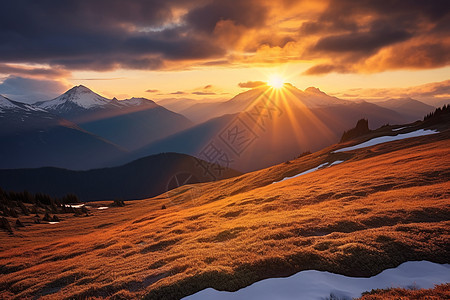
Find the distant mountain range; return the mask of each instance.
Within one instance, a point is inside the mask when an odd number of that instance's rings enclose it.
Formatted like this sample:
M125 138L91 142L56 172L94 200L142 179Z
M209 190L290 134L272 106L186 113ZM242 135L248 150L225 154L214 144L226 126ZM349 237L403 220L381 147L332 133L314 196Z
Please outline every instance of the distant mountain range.
M262 86L239 94L227 101L212 102L170 99L160 102L184 113L176 113L150 100L143 98L133 98L124 100L108 99L83 86L74 87L55 99L38 102L32 105L20 103L1 96L0 105L0 137L2 141L0 168L15 168L58 167L80 170L121 165L143 157L164 152L182 153L198 157L207 161L217 163L243 171L250 171L291 159L304 151L315 151L338 141L344 131L350 128L361 118L367 118L372 129L387 123L398 124L414 121L432 111L432 107L412 99L394 99L374 104L363 101L349 101L330 96L316 88L311 87L302 91L287 83L282 90Z
M390 99L374 103L377 105L397 112L408 117L411 121L416 120L422 119L424 115L434 111L435 107L411 98L396 98L394 99Z
M339 141L342 134L345 130L352 128L359 119L364 118L368 119L371 128L377 128L385 124L399 124L406 123L416 120L416 118L370 103L362 101L356 102L343 100L329 96L316 88L309 88L304 91L299 90L291 85L286 85L282 91L263 86L240 94L228 101L214 104L215 118L155 142L129 154L128 161L147 155L163 152L175 152L189 154L203 159L207 159L204 152L209 150L212 145L228 157L228 162L232 161L231 167L241 171L252 171L291 159L306 151L316 151ZM234 147L239 143L243 145ZM239 137L237 132L242 132ZM236 140L241 139L242 143ZM119 163L127 162L123 160Z

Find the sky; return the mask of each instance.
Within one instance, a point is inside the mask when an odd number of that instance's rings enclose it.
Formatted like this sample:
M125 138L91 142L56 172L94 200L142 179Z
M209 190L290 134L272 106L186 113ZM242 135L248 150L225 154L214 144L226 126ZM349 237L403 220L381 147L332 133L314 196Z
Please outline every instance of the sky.
M450 0L278 0L65 0L16 0L3 3L0 12L0 93L21 101L30 103L51 98L73 86L82 84L107 97L127 98L132 96L159 99L175 97L201 99L228 99L249 88L258 81L267 81L270 76L277 74L300 89L315 86L332 95L357 98L370 97L395 97L403 95L408 88L431 93L423 87L433 87L438 98L449 97L450 61Z

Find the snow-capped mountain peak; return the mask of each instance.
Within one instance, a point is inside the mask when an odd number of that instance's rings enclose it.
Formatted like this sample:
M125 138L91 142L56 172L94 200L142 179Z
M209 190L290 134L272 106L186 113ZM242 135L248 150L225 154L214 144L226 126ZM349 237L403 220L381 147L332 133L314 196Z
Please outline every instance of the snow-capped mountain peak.
M105 105L111 102L111 100L101 96L83 85L79 85L74 87L66 92L62 95L52 100L40 102L36 103L36 105L42 108L47 109L60 109L67 105L75 105L82 108L87 109L91 108Z

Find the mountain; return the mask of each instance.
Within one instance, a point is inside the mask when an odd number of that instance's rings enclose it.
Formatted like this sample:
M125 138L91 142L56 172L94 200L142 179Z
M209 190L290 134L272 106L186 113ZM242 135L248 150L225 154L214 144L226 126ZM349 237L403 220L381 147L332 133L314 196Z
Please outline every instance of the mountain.
M213 148L218 149L222 156L227 158L227 162L232 168L245 172L259 169L291 159L306 151L316 151L339 141L344 131L352 128L357 121L362 118L368 119L371 128L377 128L385 124L399 124L408 122L409 118L394 111L364 101L358 102L347 101L329 96L315 88L310 88L302 92L289 84L282 90L277 90L266 87L257 88L243 93L224 103L220 103L216 109L222 113L229 113L152 143L140 149L129 154L128 161L141 157L162 152L175 152L188 154L207 160L207 152Z
M16 168L54 166L77 169L90 168L94 166L99 166L122 155L124 151L117 146L80 128L74 123L52 114L41 108L11 100L0 95L0 136L2 147L0 147L0 168Z
M47 101L43 101L35 103L34 105L45 109L52 112L57 112L62 115L65 114L68 116L72 116L81 111L91 109L97 108L101 108L107 105L115 105L110 100L95 93L93 91L82 85L74 87L63 94L52 100Z
M230 169L221 169L221 175L214 178L208 175L199 165L206 163L188 155L173 153L164 153L146 157L120 167L89 170L90 171L74 171L56 168L19 169L7 170L0 170L1 189L21 191L25 190L35 193L45 193L55 197L62 197L69 193L75 194L83 201L120 199L125 200L148 198L158 195L184 184L190 184L233 177L242 174ZM218 168L218 166L208 166L212 168Z
M84 129L97 135L107 139L129 150L134 150L151 142L162 138L192 126L192 122L183 116L173 112L157 104L151 100L143 98L133 98L119 101L115 98L111 100L101 96L86 87L81 85L73 88L55 99L36 103L35 106L45 109L52 113L74 122Z
M441 264L443 278L448 282L448 265L450 261L449 232L449 216L450 170L444 159L450 156L450 119L442 117L438 132L424 136L410 137L415 133L437 129L424 127L425 122L384 127L357 138L284 163L229 179L180 187L157 197L126 202L124 207L113 206L110 201L86 203L87 214L58 213L59 223L54 224L44 220L46 207L53 216L52 207L27 204L23 210L16 201L5 201L0 196L0 202L10 213L1 217L12 227L12 233L0 229L0 298L27 298L73 299L96 298L155 299L182 299L203 290L204 299L214 299L215 290L230 291L223 298L240 298L233 292L267 278L284 278L305 270L320 270L322 275L309 276L308 282L322 292L314 294L315 299L344 297L336 294L323 275L332 273L361 278L375 276L384 270L397 267L405 262L429 261ZM407 133L408 138L341 152L342 147L353 146L390 135L398 138ZM422 278L433 284L429 276L435 274L428 268L416 268ZM383 281L387 288L395 284L411 285L418 279L410 277L408 281ZM304 295L290 284L287 288L295 300ZM343 294L349 286L340 284L332 284ZM260 299L257 294L247 293L242 299ZM13 209L24 227L14 226L18 219L10 215ZM265 293L266 299L279 299L278 294ZM38 211L27 216L21 210Z
M276 98L276 101L287 101L310 109L315 108L348 104L352 102L345 100L330 96L314 87L310 87L303 91L300 90L290 84L285 84L282 90L273 89L267 86L262 86L239 94L230 100L220 104L218 107L221 113L227 114L241 112L246 110L257 102L264 98Z
M186 98L165 98L167 99L162 99L157 101L158 104L172 111L179 113L184 110L198 103L199 103L199 101L194 99Z
M374 103L377 105L397 112L403 115L408 116L409 120L412 121L418 120L423 118L423 116L433 111L434 111L435 107L414 99L408 98L397 98L393 99L389 99L384 101Z
M197 103L179 111L182 114L197 123L204 122L210 119L218 117L222 115L239 113L246 110L249 106L261 97L266 97L271 89L264 85L239 94L227 101L214 102L208 103ZM308 88L304 91L302 91L289 84L285 84L283 91L285 97L291 99L296 99L308 108L312 108L349 103L349 101L339 99L328 95L316 88L312 87Z
M197 100L186 98L169 98L158 101L158 103L166 108L175 112L183 115L196 124L202 123L212 118L217 117L222 115L221 111L217 111L218 107L221 103L226 102L223 100L218 100L212 101L209 99Z

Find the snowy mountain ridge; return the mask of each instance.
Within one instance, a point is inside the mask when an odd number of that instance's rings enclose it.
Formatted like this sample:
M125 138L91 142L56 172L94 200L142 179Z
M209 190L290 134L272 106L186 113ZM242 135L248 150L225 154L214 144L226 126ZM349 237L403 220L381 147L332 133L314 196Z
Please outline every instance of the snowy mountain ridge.
M154 101L144 98L134 98L122 100L118 100L115 98L109 99L98 94L83 85L77 85L63 94L51 100L41 101L34 104L35 106L53 111L62 112L69 112L75 109L89 110L94 109L110 108L133 107L155 105Z
M84 109L88 109L109 104L111 100L101 96L83 85L79 85L74 87L63 94L51 100L38 102L34 105L46 109L68 109L64 106L75 105Z
M0 113L2 113L6 110L10 110L14 109L14 110L18 109L28 111L39 111L46 112L44 109L27 104L19 102L14 101L2 95L0 95Z

